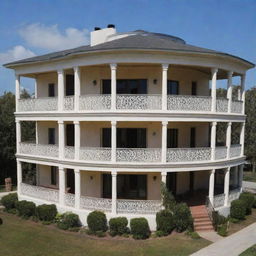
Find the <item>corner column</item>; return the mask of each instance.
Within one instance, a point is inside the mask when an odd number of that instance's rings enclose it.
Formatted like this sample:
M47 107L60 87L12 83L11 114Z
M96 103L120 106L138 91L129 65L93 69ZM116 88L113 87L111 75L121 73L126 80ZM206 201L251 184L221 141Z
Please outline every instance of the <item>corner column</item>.
M229 159L230 157L231 141L231 136L232 126L232 122L228 122L226 133L226 140L227 154L226 158Z
M165 184L166 185L167 176L167 172L166 171L162 171L164 172L161 172L161 182Z
M59 204L63 206L64 204L65 206L65 195L66 179L66 174L65 169L61 166L59 166Z
M117 201L117 173L116 171L112 171L111 173L112 177L112 215L115 216L117 212L117 204L116 199Z
M110 64L111 72L111 110L116 110L116 74L117 64Z
M242 74L244 75L241 75L241 98L243 105L242 110L242 114L245 114L245 84L246 74Z
M217 79L217 75L218 69L216 68L212 68L211 70L212 76L212 80L211 78L212 82L211 91L212 103L211 110L212 112L216 112L216 95Z
M79 111L79 102L81 91L80 73L80 68L77 66L78 67L74 67L74 88L75 86L74 95L74 109L76 112Z
M244 121L241 125L240 136L241 153L241 156L244 156L244 147L245 133L245 123Z
M214 205L214 189L215 173L215 169L213 169L210 171L209 184L209 199L212 205Z
M77 168L74 169L75 177L75 207L76 209L80 209L80 205L81 191L81 173L79 169Z
M116 129L117 123L116 121L111 121L111 160L113 163L116 162L116 133L117 127Z
M162 110L167 110L167 86L168 74L168 70L169 64L162 64Z
M243 175L243 167L245 166L241 165L239 167L239 183L240 191L241 193L243 189L242 189Z
M64 140L65 129L64 122L62 121L58 121L58 125L59 137L59 159L63 159L64 157L65 138Z
M36 74L34 80L35 78L35 85L34 83L35 89L35 94L34 92L35 98L38 98L38 87L37 80L37 76Z
M16 112L20 111L19 110L19 107L18 106L20 98L20 75L15 75L15 96Z
M162 163L166 163L167 159L167 131L168 121L163 121L162 124Z
M21 190L22 176L22 165L21 161L17 160L17 191L19 196L21 194Z
M19 120L16 120L16 153L19 154L20 152L21 135L21 125Z
M64 107L64 86L65 88L64 81L64 70L59 70L57 71L58 75L58 111L63 111Z
M215 159L216 142L216 130L217 122L212 122L211 127L211 160L214 161Z
M81 142L80 135L81 137L80 122L78 121L74 121L73 124L74 122L75 130L75 140L74 144L75 148L75 160L79 160L80 158L80 140Z
M228 113L231 113L232 109L232 90L233 88L232 83L232 79L233 71L229 71L228 74L227 90L228 107Z
M228 206L229 195L229 191L230 175L230 167L228 167L225 171L224 186L224 196L225 194L224 202L224 206Z

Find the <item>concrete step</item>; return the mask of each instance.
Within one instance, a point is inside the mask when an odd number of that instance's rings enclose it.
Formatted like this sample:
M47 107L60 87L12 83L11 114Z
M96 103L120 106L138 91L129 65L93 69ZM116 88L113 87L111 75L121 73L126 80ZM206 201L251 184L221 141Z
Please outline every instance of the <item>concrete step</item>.
M196 231L214 231L213 227L210 225L206 226L196 227L193 229Z
M206 221L211 223L210 219L208 218L201 218L199 219L194 219L194 223L199 223L206 222Z
M212 225L211 221L203 221L205 222L195 223L194 222L194 227L199 227L208 226L212 226Z

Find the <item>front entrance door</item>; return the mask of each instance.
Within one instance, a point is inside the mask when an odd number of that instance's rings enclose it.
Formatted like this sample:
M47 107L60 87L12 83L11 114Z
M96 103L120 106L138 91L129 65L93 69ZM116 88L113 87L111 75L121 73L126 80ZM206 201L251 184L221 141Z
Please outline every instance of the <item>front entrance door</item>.
M74 194L75 192L75 183L74 170L72 169L67 169L66 177L67 179L67 192L70 193Z

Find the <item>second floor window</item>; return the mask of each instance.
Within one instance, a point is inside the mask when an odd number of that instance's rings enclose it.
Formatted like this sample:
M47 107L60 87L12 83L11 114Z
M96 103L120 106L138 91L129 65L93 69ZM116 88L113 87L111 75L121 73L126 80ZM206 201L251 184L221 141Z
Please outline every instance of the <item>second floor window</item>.
M193 148L196 146L196 128L194 127L193 126L190 130L190 147Z
M54 83L50 83L49 85L48 83L48 97L55 97L55 87Z
M167 94L170 95L178 95L179 93L179 83L178 81L168 80L167 83Z
M167 132L167 147L170 148L177 148L178 146L178 129L170 128L172 129L168 129Z
M71 74L67 74L66 77L66 96L70 96L74 95L74 75Z
M55 128L48 128L48 144L55 144Z
M197 95L197 82L192 82L192 83L191 87L192 85L191 90L191 95Z

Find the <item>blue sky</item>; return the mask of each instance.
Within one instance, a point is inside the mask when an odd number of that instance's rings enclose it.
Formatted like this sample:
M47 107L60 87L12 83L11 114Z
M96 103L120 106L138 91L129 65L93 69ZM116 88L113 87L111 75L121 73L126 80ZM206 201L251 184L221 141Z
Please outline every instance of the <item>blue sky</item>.
M89 33L95 26L104 27L108 24L115 24L119 32L129 31L139 29L170 34L183 38L187 43L230 53L256 63L256 0L250 0L133 0L15 0L0 0L0 64L22 58L54 51L64 48L70 48L89 43ZM14 72L0 67L0 95L5 91L14 91ZM255 68L247 73L246 89L256 85ZM33 92L32 81L23 78L21 85Z

